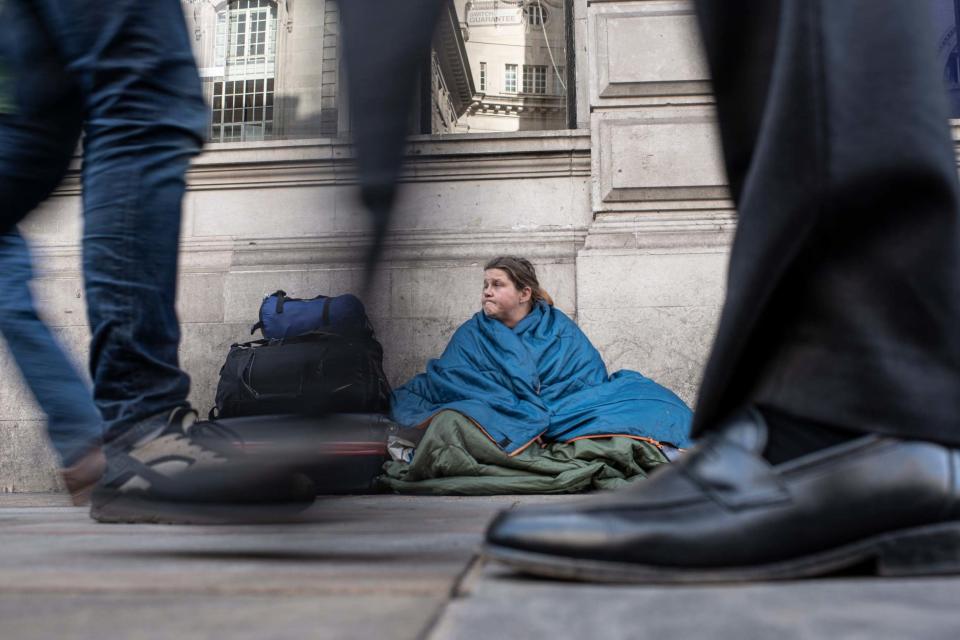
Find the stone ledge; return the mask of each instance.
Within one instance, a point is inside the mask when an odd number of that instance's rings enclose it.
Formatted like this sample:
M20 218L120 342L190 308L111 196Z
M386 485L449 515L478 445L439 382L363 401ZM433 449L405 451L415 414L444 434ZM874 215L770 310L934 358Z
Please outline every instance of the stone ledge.
M506 253L521 254L535 260L572 259L584 244L588 234L587 229L575 227L538 227L529 228L493 229L474 232L433 230L392 230L385 243L381 267L391 268L411 263L461 264L473 260L486 260L492 256ZM371 241L370 234L358 232L336 232L308 237L258 238L254 237L186 238L181 243L181 273L229 271L234 267L268 267L272 265L343 265L347 268L357 268L364 260ZM42 263L41 277L59 277L79 273L80 245L74 244L36 245L33 249L34 254Z
M578 254L578 258L597 254L634 253L638 251L668 251L677 250L687 254L701 249L713 252L730 247L736 225L736 214L730 210L707 212L678 212L625 215L608 213L599 214L588 230L583 247Z
M586 130L558 130L545 132L526 132L499 134L461 134L438 136L414 136L409 139L401 183L434 182L505 178L590 176L590 132ZM238 143L212 143L194 160L187 174L188 190L229 189L239 187L282 187L312 185L346 185L355 183L353 147L348 140L339 138ZM53 194L60 196L80 194L80 157L74 159L67 177Z

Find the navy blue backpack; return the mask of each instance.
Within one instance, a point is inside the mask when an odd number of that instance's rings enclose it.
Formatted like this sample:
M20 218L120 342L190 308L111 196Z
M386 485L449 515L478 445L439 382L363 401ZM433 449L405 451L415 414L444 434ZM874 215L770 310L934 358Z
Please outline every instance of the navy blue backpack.
M311 299L288 298L284 291L279 290L263 298L259 313L259 321L251 329L251 334L260 329L266 339L284 339L312 332L323 332L349 336L372 336L372 330L363 303L355 296L348 294L330 297L319 295Z

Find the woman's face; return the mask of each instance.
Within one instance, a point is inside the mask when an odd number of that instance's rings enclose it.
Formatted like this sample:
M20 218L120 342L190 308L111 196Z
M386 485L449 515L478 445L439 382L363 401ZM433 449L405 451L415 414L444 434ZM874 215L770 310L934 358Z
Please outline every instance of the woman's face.
M484 272L482 303L482 308L486 316L500 320L511 328L526 316L530 309L531 290L528 286L519 291L506 272L500 269L489 269Z

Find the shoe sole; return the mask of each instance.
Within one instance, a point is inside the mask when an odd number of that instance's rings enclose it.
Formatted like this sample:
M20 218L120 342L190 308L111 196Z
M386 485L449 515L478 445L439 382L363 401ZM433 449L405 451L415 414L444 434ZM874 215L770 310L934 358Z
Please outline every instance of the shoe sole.
M960 574L960 521L890 532L826 551L785 561L744 567L698 568L665 567L618 562L580 559L520 550L492 544L484 545L483 555L525 574L561 580L615 583L657 583L670 584L750 582L786 580L819 577L837 573L845 569L871 563L874 575L886 577L930 576Z
M303 521L302 514L314 503L310 501L279 503L225 503L203 502L173 502L141 499L135 497L119 496L105 502L92 504L90 512L91 518L102 523L133 524L186 524L201 525L285 523Z

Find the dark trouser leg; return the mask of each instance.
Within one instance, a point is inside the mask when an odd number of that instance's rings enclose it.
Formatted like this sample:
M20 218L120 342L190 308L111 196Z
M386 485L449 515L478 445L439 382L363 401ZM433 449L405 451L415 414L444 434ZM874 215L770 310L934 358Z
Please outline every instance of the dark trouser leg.
M928 14L910 0L785 0L763 3L698 0L698 7L715 86L726 163L740 219L731 257L728 291L716 342L704 378L693 430L698 434L746 403L765 405L791 415L844 428L960 444L960 214L956 170L943 95L935 65Z
M64 466L68 466L100 440L101 418L93 403L89 391L36 311L28 284L33 277L28 246L13 226L46 198L61 180L78 140L82 113L77 88L68 80L54 51L54 45L35 15L24 2L6 3L0 21L0 57L10 76L4 84L8 111L0 116L0 290L0 331L29 388L47 417L49 436Z
M207 125L207 115L179 0L91 2L84 0L40 0L36 2L50 32L56 34L68 72L82 88L86 115L84 147L84 272L92 337L90 360L96 402L104 417L110 440L145 418L186 404L190 378L178 366L179 327L174 307L177 271L177 256L185 173L190 157L198 151Z
M351 118L351 132L356 150L362 199L371 217L375 240L366 264L368 277L377 259L387 230L403 155L404 140L410 131L410 116L419 73L428 67L431 40L444 0L355 0L339 4L344 31L344 45Z

